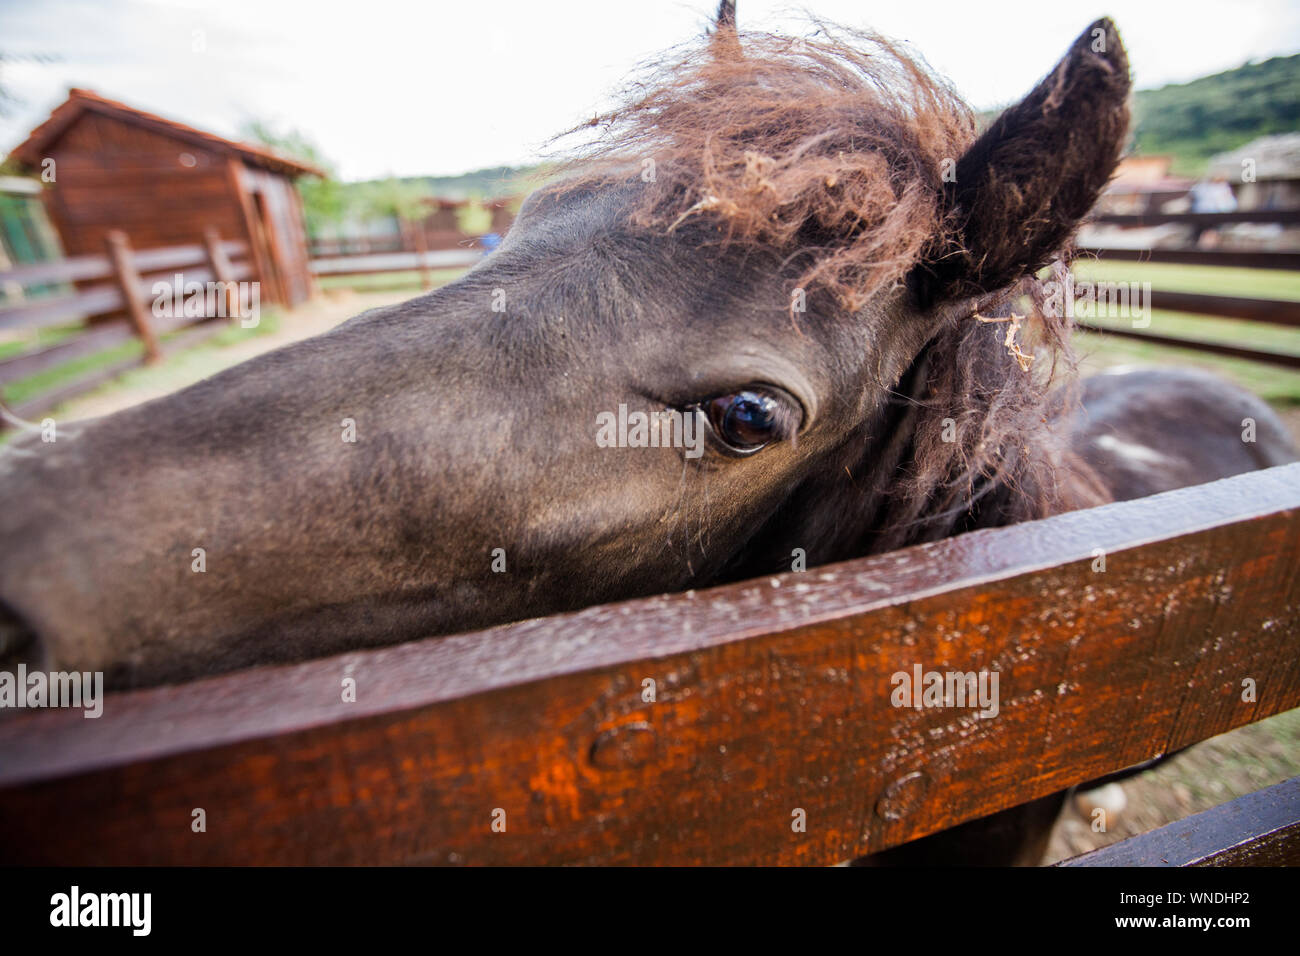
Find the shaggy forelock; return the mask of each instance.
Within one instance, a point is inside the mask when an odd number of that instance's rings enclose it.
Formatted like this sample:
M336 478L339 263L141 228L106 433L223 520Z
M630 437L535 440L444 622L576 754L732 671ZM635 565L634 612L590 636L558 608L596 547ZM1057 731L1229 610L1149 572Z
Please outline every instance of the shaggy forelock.
M920 60L880 36L817 23L814 36L794 39L765 33L730 34L674 51L651 67L648 77L630 88L624 105L575 130L595 127L598 133L569 159L560 189L641 180L645 185L628 218L638 226L671 230L694 218L716 223L723 243L748 243L779 251L798 268L797 287L829 291L844 308L854 312L876 291L902 280L912 266L945 239L943 177L974 139L975 121L967 105Z

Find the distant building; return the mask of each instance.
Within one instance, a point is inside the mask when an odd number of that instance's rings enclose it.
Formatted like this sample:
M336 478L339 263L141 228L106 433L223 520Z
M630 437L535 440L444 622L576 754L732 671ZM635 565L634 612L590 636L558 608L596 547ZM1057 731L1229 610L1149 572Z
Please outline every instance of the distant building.
M1154 156L1129 156L1121 160L1114 175L1097 203L1095 212L1112 215L1134 215L1161 212L1166 203L1176 202L1185 198L1194 181L1188 178L1172 176L1169 172L1173 157L1158 155Z
M123 229L136 249L199 243L207 227L215 227L222 238L247 241L263 300L295 304L310 296L311 279L302 206L292 180L301 175L324 175L320 170L262 147L233 141L109 100L89 90L72 89L67 99L10 154L23 168L46 174L45 205L69 256L101 253L110 230Z
M429 210L419 222L412 224L412 234L417 233L421 236L425 248L434 250L453 249L458 247L469 239L461 224L462 213L472 205L468 199L455 199L440 197L432 197L424 200L423 205Z
M520 195L489 200L486 204L491 212L491 232L503 237L511 226L525 197Z
M42 188L37 180L24 177L0 176L0 273L17 266L62 258L62 252L56 232L49 220L41 198ZM63 287L59 284L35 285L24 288L21 284L0 282L0 305L31 297L56 293Z
M41 199L42 188L38 180L26 177L0 176L0 270L18 265L60 258L62 254L57 234L50 222Z
M1210 162L1206 176L1225 180L1231 185L1240 210L1285 210L1300 209L1300 132L1266 136L1255 140L1236 150L1216 155Z

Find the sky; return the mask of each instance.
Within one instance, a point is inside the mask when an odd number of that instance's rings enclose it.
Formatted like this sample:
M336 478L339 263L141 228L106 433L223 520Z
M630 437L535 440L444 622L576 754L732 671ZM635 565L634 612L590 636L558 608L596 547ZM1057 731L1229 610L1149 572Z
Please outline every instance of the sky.
M318 144L344 180L411 175L447 175L485 167L536 162L550 137L607 107L641 62L704 31L715 0L469 0L280 2L265 0L0 0L0 80L20 104L0 120L0 149L7 154L76 86L229 137L251 118L299 129ZM1295 0L1072 0L915 0L894 4L865 0L807 0L799 4L738 0L740 27L806 34L808 13L856 28L871 28L912 45L979 110L1005 105L1027 92L1094 18L1110 14L1119 26L1139 89L1184 81L1270 56L1300 52L1300 3ZM32 53L54 58L53 62L28 62Z

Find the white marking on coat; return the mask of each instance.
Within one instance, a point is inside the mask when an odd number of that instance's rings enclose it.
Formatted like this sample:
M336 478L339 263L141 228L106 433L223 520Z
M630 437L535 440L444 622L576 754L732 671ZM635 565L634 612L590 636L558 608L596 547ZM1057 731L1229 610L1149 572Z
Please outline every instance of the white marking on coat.
M1173 462L1170 457L1147 446L1125 441L1112 435L1101 435L1094 440L1094 444L1099 448L1129 460L1133 464L1148 466L1156 466Z

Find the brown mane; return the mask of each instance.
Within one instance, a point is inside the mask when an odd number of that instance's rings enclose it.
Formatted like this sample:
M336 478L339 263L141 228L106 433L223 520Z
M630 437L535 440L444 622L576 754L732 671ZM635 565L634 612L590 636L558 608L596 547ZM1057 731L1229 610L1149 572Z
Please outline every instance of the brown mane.
M797 285L831 291L845 308L855 312L873 292L901 279L925 252L937 247L943 229L943 173L975 139L974 116L957 94L921 62L881 36L818 24L817 36L801 40L764 33L717 33L709 43L677 50L658 63L648 78L628 91L626 104L570 132L599 126L597 140L566 164L565 188L622 180L651 159L655 175L634 218L641 226L671 229L689 217L707 215L724 224L727 240L777 249L808 263Z

